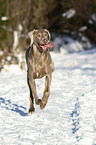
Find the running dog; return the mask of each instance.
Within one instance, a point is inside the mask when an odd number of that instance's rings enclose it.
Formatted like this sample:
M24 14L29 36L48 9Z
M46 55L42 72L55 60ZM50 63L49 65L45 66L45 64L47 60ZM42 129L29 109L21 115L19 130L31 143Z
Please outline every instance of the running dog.
M35 98L35 102L38 106L39 104L41 109L42 109L46 106L50 93L50 86L52 77L52 73L54 70L54 64L51 57L49 50L50 47L54 47L54 44L50 43L50 34L48 30L44 29L39 29L41 30L34 30L28 33L29 38L31 39L31 43L29 47L26 52L26 56L27 70L27 82L29 87L30 93L30 104L29 113L31 113L35 112L34 104L34 100ZM43 77L46 76L45 79L45 87L43 95L42 100L38 98L36 89L35 80L36 79L38 79Z

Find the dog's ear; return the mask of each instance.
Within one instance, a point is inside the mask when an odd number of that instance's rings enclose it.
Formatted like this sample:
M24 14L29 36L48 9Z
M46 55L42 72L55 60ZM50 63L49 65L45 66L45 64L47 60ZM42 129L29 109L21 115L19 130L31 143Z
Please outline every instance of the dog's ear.
M34 37L33 36L36 30L34 28L34 30L28 33L29 38L31 39L31 42L30 47L32 45L34 40L33 39Z
M51 38L51 36L48 30L46 29L43 30L46 31L48 33L49 37L49 42Z

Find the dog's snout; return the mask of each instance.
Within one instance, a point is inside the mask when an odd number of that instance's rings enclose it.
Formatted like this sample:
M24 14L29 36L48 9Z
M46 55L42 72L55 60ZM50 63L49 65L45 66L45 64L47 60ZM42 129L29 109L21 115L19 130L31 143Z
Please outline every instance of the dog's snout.
M45 39L43 39L43 43L47 43L47 40Z

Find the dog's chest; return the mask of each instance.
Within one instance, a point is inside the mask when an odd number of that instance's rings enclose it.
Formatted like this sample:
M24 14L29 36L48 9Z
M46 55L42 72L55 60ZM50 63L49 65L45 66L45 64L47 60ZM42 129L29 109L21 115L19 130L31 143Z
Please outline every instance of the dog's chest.
M51 57L49 53L47 51L46 53L37 55L34 56L33 63L34 67L33 68L33 76L34 80L36 78L41 78L46 75L53 72L53 67L55 67L51 65L53 65Z

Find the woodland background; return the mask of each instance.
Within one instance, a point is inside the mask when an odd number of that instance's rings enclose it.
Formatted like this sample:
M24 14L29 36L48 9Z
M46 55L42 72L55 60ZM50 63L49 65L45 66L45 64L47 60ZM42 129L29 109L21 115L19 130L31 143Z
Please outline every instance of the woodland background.
M40 29L44 28L48 29L51 33L53 37L52 36L53 41L55 36L62 35L72 37L73 39L77 39L80 41L86 41L82 39L82 35L86 37L90 41L92 45L96 45L96 0L45 0L25 0L27 1L21 0L0 0L0 68L1 70L4 65L5 64L18 63L18 59L16 55L16 53L22 52L26 52L25 51L29 45L29 41L30 41L27 35L27 33L33 29Z

